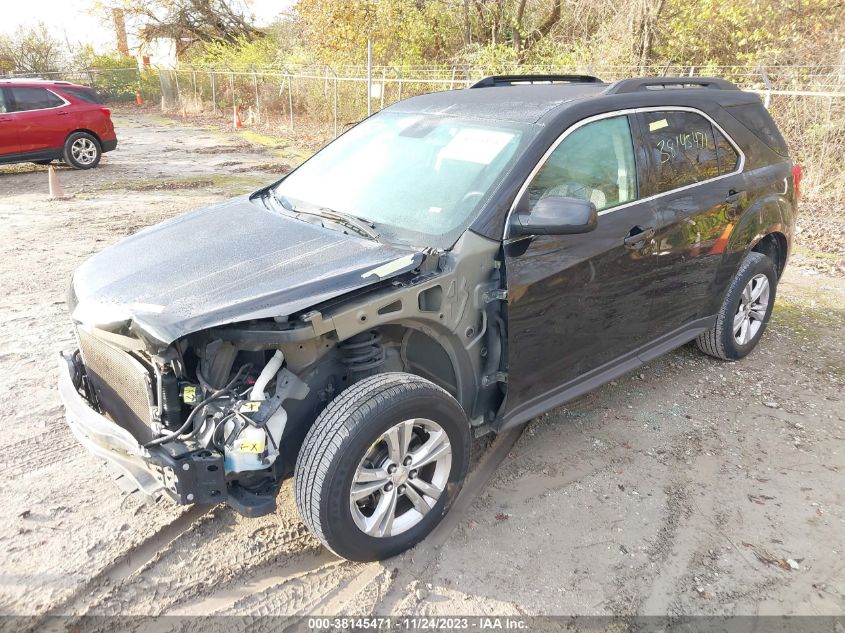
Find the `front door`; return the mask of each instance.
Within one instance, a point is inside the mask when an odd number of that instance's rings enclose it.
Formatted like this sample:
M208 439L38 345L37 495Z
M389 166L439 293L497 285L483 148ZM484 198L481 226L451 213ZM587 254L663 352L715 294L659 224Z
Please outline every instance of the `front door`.
M638 202L638 163L631 132L633 119L626 115L615 115L577 125L568 132L532 180L518 204L530 207L547 194L592 200L599 212L598 227L587 234L525 237L505 240L506 272L508 288L508 392L505 414L509 424L528 419L557 402L637 365L636 350L649 336L651 285L656 269L652 246L655 219L650 202Z
M17 131L12 116L8 114L9 109L6 94L8 89L0 87L0 156L7 155L16 154L20 152L20 146L18 139Z
M698 321L710 316L714 284L730 234L746 200L740 152L710 120L698 112L664 109L640 113L644 147L650 158L657 219L655 242L658 269L653 288L654 294L650 319L654 338L680 336L695 330Z
M71 124L66 101L46 88L31 86L10 87L14 108L11 116L14 120L22 152L30 152L62 148Z

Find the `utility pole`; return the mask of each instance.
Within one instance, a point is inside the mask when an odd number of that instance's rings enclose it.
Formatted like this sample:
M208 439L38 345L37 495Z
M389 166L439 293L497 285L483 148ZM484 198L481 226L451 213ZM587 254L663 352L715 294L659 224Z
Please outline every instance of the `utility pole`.
M371 103L372 95L372 40L368 37L367 44L367 116L369 117L372 113Z

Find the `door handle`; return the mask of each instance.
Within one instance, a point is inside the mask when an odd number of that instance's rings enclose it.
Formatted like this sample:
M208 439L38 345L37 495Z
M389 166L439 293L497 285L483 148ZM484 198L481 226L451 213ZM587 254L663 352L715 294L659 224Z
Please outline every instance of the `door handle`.
M57 115L55 116L66 116L70 113L66 112L59 112L55 114Z
M646 228L644 229L638 226L634 226L631 230L628 235L623 241L626 247L635 248L644 242L652 239L656 235L656 230L652 227Z
M747 197L746 192L742 191L730 190L725 199L725 202L727 206L725 214L728 219L734 219L738 214L740 212L741 206L745 201Z

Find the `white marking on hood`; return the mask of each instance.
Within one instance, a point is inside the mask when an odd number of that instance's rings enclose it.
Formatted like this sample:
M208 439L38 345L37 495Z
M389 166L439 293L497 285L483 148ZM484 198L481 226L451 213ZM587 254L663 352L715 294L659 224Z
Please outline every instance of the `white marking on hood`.
M384 278L404 268L413 264L414 260L415 254L409 254L370 270L362 274L361 277L365 279L371 276L376 276L380 278Z

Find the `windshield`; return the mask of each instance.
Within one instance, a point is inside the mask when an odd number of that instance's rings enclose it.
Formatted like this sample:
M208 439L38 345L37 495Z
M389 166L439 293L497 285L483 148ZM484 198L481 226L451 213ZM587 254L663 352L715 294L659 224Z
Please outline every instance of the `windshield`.
M372 223L381 237L387 240L416 245L446 247L452 244L473 220L495 185L517 155L517 148L533 134L531 126L512 123L484 122L441 116L383 112L364 121L326 147L288 176L277 186L276 195L287 199L297 208L327 209L355 216Z

